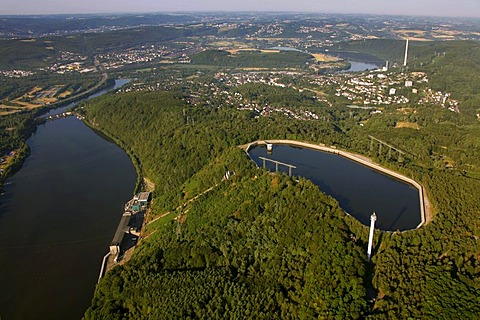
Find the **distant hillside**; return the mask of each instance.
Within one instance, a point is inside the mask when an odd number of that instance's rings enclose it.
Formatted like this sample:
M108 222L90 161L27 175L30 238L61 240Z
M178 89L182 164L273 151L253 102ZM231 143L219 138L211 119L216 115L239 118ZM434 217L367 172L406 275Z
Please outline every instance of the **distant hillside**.
M473 41L438 41L424 42L410 41L409 50L408 66L409 70L427 71L429 75L433 89L452 93L453 97L461 101L461 111L473 116L480 107L480 43ZM389 61L391 66L395 63L399 66L403 66L405 47L405 41L399 40L375 39L377 40L356 41L336 44L332 47L332 51L339 50L370 54Z
M197 17L187 14L123 14L115 15L113 14L100 16L99 15L56 15L34 16L3 16L0 25L0 34L11 35L22 37L33 37L56 33L60 34L77 33L96 28L108 29L110 27L124 28L129 27L136 27L144 25L157 25L175 23L192 23L199 20Z
M112 50L125 49L137 46L157 43L194 35L207 35L216 33L216 29L203 27L181 28L158 26L160 27L144 27L100 33L85 33L66 36L56 36L34 39L12 40L0 40L0 69L4 69L8 70L17 68L24 69L29 69L47 66L64 52L72 52L76 54L88 55L92 56L98 53L108 52Z
M305 68L307 63L315 59L309 54L298 52L287 51L275 52L249 51L240 51L237 53L233 54L229 52L220 50L207 50L191 56L191 60L193 64L204 65L210 65L220 67L253 68Z

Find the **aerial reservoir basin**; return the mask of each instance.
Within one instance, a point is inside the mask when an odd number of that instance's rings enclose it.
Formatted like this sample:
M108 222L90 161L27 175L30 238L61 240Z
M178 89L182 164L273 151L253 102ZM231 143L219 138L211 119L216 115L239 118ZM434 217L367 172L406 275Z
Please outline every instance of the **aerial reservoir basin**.
M423 198L422 194L417 187L355 161L334 153L286 144L274 144L270 153L264 145L253 145L248 149L248 153L252 160L260 167L264 167L272 171L280 171L289 174L289 167L282 164L287 164L295 166L292 170L292 175L307 178L315 184L325 193L336 199L344 211L354 217L364 225L369 225L371 212L376 212L377 217L376 228L386 231L408 230L418 228L424 222ZM274 161L280 162L278 166Z

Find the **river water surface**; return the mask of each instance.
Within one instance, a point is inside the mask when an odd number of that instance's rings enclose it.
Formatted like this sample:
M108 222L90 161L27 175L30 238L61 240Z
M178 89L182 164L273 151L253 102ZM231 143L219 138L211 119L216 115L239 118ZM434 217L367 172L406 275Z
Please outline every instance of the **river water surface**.
M123 212L123 205L131 196L136 182L136 172L127 154L114 144L92 130L74 117L69 117L40 125L27 142L31 152L20 171L7 181L4 194L0 198L0 319L80 319L91 302L101 263Z
M249 154L259 167L263 166L263 161L258 157L264 157L297 166L291 174L309 179L314 183L325 193L335 198L343 209L365 225L370 225L370 216L374 210L377 215L376 228L389 231L415 229L421 223L420 203L418 190L414 187L356 162L334 154L315 150L284 145L275 145L271 154L267 153L265 146L258 146L250 149ZM271 170L275 170L275 165L266 161L266 167ZM279 165L279 171L288 172L287 168Z

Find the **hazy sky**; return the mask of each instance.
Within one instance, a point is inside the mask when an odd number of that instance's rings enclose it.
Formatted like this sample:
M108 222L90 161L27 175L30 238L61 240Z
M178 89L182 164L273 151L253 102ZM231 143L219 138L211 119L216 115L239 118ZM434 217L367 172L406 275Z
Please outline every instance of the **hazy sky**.
M194 11L285 11L331 13L369 13L373 14L447 16L459 16L480 17L480 0L158 0L0 0L0 14L40 14L129 12Z

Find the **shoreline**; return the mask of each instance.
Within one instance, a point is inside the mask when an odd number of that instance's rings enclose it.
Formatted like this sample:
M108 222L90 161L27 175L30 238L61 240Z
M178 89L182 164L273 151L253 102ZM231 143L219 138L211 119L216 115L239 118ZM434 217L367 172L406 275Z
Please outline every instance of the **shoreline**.
M90 96L110 87L108 84L108 73L102 73L102 79L92 87L81 93L79 93L72 97L69 97L65 99L32 111L33 120L25 130L21 133L23 137L22 142L23 146L16 150L17 154L14 161L12 161L11 165L6 168L4 172L0 177L0 192L3 192L4 183L11 177L17 173L22 167L24 162L30 154L30 148L27 143L27 141L37 129L39 125L45 123L38 121L39 117L53 110L61 108L73 103L77 103Z
M315 144L292 140L258 140L241 146L246 152L249 157L251 158L248 151L252 147L259 145L266 145L267 143L285 145L290 145L302 147L338 155L368 167L404 182L414 187L418 190L420 203L420 209L421 221L416 228L410 230L416 230L433 220L433 214L431 206L423 186L416 181L390 169L384 167L374 162L369 158L358 154L326 146L321 144Z

